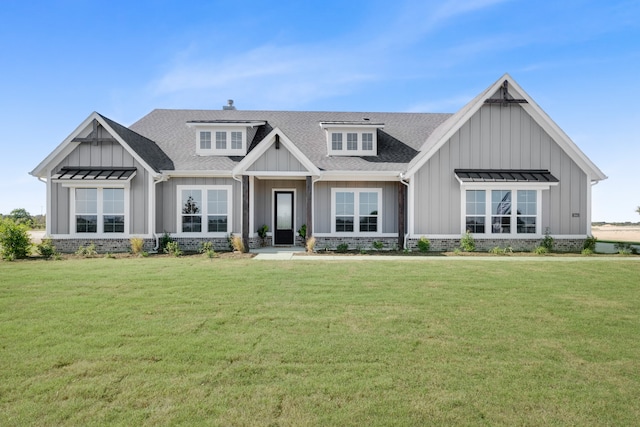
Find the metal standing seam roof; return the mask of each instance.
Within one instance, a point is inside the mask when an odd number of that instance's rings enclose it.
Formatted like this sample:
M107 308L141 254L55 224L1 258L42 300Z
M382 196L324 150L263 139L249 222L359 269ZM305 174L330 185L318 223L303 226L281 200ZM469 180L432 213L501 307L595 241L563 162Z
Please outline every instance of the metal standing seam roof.
M52 176L52 179L59 180L84 181L103 180L125 181L131 179L136 172L136 168L134 167L89 168L85 167L63 167L59 172Z
M455 169L454 172L460 181L465 182L528 182L535 183L539 182L546 183L553 183L560 181L552 175L550 171L546 170L517 170L471 169Z

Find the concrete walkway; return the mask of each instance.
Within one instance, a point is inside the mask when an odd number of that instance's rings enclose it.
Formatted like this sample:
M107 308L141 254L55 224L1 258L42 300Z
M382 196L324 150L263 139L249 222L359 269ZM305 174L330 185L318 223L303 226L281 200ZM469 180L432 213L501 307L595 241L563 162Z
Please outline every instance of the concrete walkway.
M249 252L257 254L253 259L256 260L290 260L294 258L294 254L299 253L304 253L305 249L301 247L286 247L271 246L252 250Z

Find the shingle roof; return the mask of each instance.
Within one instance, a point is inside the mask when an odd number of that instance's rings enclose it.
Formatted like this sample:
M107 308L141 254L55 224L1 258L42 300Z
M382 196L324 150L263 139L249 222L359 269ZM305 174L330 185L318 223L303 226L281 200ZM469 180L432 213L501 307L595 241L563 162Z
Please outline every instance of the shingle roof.
M429 135L451 115L449 114L350 112L310 112L231 110L169 110L159 109L153 111L132 125L129 129L149 140L155 141L158 146L172 161L174 170L187 170L202 171L206 170L229 171L242 159L237 157L221 156L197 156L195 151L196 147L196 129L187 125L188 122L235 122L264 121L265 125L250 129L247 135L251 149L275 128L279 128L319 169L339 171L404 171L408 163L416 154ZM378 129L378 156L352 157L327 156L326 133L319 124L323 122L364 122L366 117L371 123L384 124L384 129Z
M104 116L99 114L100 116L145 162L157 172L164 170L170 170L174 168L173 160L152 140L128 128L123 126L116 122Z

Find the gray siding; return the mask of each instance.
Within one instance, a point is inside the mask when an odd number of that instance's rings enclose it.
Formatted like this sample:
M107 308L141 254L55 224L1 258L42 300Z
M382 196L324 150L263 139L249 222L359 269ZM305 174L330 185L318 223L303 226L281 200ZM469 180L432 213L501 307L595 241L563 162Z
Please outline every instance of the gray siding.
M232 221L233 233L240 233L242 225L242 187L241 183L231 178L191 177L184 177L180 178L173 178L168 181L158 184L156 210L157 214L156 229L156 233L177 233L177 216L178 202L177 185L232 185Z
M485 105L465 124L450 139L414 176L415 196L414 213L416 234L460 234L461 227L460 185L456 179L453 171L457 168L502 169L547 169L560 180L560 184L542 193L542 232L548 227L551 234L575 235L587 233L587 176L579 167L541 127L518 104L507 107L496 105ZM573 218L572 213L580 213L580 218Z
M279 149L276 149L274 144L247 169L250 171L277 171L281 172L288 171L307 171L307 169L285 148L281 145Z
M333 182L321 181L314 184L314 214L315 226L314 233L331 233L331 188L382 188L382 233L397 233L398 227L398 182L383 182L339 181Z
M265 180L256 178L254 181L254 225L255 230L249 230L253 233L264 224L268 224L270 232L274 230L273 217L273 189L295 189L294 212L294 230L298 230L302 224L306 224L306 181L302 180Z
M81 143L64 159L57 166L54 173L64 166L126 167L137 167L137 175L130 181L129 204L129 214L130 234L148 234L149 182L151 178L147 170L127 152L118 142L103 142L95 145L90 143ZM69 228L70 202L69 189L57 183L52 183L52 192L51 196L52 208L52 234L66 234L70 232Z

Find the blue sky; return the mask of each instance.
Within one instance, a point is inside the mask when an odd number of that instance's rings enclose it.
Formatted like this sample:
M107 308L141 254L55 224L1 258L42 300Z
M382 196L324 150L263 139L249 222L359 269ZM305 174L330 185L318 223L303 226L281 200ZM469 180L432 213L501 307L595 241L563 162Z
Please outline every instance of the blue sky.
M429 112L455 112L507 71L609 177L593 188L593 221L640 221L635 209L640 203L639 177L640 140L640 0L578 0L548 1L506 0L286 1L79 1L42 1L2 0L0 8L0 214L22 207L37 215L45 210L45 185L27 174L94 110L127 126L155 108L220 108L231 97L240 109Z

